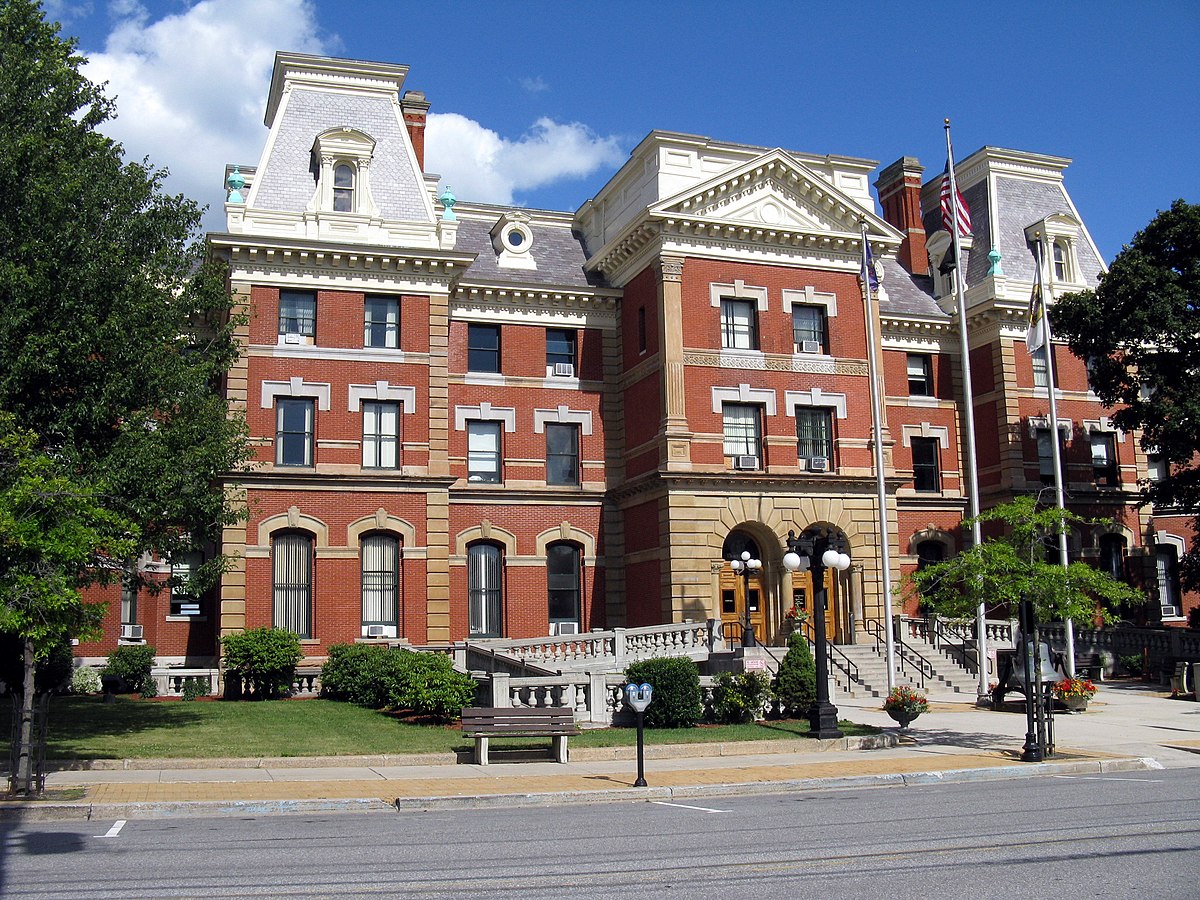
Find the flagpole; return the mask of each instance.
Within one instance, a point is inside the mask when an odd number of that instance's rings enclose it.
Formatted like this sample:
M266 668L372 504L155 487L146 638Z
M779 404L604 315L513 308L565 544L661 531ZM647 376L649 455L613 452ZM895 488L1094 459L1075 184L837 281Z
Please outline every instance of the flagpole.
M868 264L869 249L866 218L860 220L862 243L862 269L861 278L863 287L868 348L868 369L870 388L877 497L879 537L881 556L881 574L884 612L887 685L889 693L895 686L895 652L893 628L892 585L890 566L890 543L887 515L883 441L883 421L877 355L881 350L881 342L877 342L875 332L875 316Z
M965 457L969 505L972 521L972 546L978 546L982 543L979 517L980 513L972 383L971 375L964 286L965 276L960 244L958 194L950 131L950 120L946 117L944 124L947 152L947 166L950 183L950 203L952 211L951 237L955 262L955 276L964 402L964 416L966 447ZM985 603L981 600L977 612L978 699L981 701L990 694L988 689L986 611Z
M1048 404L1056 505L1061 514L1066 510L1063 484L1061 451L1056 404L1056 385L1052 336L1048 312L1046 290L1044 285L1042 244L1040 232L1035 232L1035 251L1036 273L1040 311L1040 324L1046 361ZM1072 618L1065 618L1066 665L1068 676L1075 677L1074 631ZM1069 565L1067 533L1061 518L1058 538L1060 562L1065 570Z

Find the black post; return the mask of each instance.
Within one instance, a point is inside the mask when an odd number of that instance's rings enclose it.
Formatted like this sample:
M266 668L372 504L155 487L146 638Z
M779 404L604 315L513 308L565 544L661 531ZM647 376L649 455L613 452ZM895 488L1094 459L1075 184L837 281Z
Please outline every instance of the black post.
M751 621L750 612L750 583L753 572L748 565L743 568L744 586L743 600L744 604L744 617L742 642L744 647L751 647L756 646L756 637L754 627Z
M825 610L827 603L827 592L825 586L826 567L822 559L824 553L832 547L827 535L822 535L814 541L813 551L810 557L810 568L814 589L814 625L816 648L815 666L816 670L816 697L809 711L810 734L819 739L834 739L844 736L838 727L838 709L830 702L829 689L828 651Z
M648 786L644 776L644 710L636 710L637 730L637 778L633 786L642 787Z
M1039 762L1043 760L1042 747L1038 737L1035 719L1040 698L1035 679L1035 668L1040 668L1040 660L1035 659L1035 645L1033 640L1036 620L1032 601L1024 598L1019 605L1019 625L1021 633L1021 652L1024 668L1025 701L1027 724L1027 730L1021 761Z

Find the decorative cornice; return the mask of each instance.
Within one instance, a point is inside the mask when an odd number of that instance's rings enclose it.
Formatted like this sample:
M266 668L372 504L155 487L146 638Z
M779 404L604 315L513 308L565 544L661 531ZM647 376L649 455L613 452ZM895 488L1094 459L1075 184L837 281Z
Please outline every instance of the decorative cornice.
M868 376L868 369L866 361L820 357L761 354L750 355L698 350L686 350L683 355L683 364L726 369L775 371L814 374L831 374L855 376Z

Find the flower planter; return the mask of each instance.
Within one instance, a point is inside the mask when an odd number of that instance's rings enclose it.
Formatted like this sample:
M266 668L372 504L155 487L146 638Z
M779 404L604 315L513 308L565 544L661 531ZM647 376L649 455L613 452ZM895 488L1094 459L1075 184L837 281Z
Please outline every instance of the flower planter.
M919 713L915 713L902 709L890 708L885 710L891 718L896 721L901 729L906 729L912 721L918 717Z
M1060 698L1060 702L1065 706L1068 711L1075 712L1080 712L1086 710L1089 700L1087 696L1068 696Z

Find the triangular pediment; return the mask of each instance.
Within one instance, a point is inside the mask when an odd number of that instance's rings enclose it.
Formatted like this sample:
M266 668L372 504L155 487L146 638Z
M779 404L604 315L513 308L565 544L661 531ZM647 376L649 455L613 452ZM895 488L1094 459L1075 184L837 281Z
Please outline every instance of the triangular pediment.
M784 151L776 149L735 166L660 201L649 208L651 215L672 217L715 224L744 226L756 229L774 229L812 234L858 234L862 219L867 219L869 235L898 239L902 237L893 227Z

